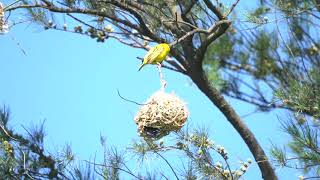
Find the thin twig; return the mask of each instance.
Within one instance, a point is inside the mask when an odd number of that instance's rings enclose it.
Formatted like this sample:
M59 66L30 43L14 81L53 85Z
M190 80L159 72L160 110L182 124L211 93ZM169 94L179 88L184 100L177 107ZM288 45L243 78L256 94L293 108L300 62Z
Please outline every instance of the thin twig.
M6 9L17 3L21 1L22 0L17 0L13 2L5 7L4 8L3 10L6 11Z
M315 176L313 177L305 177L303 178L304 180L309 179L320 179L320 176Z
M227 159L227 157L226 159L223 155L222 157L224 160L226 164L229 171L230 177L231 175L231 180L235 180L234 179L230 165ZM219 154L221 155L220 152Z
M26 51L21 47L20 43L16 40L14 36L10 36L13 42L14 41L15 42L21 52L26 56L27 56Z
M114 167L103 164L99 164L94 162L91 162L87 160L82 160L90 164L98 166L106 167L110 168L111 167L117 169L126 173L136 178L136 179L143 180L143 179L134 174L133 173L119 167Z
M198 27L190 23L184 21L174 20L176 21L169 20L165 20L161 22L163 22L163 23L167 22L172 23L179 23L187 25L195 29L198 29Z
M3 132L10 138L16 141L18 141L18 140L12 137L6 130L4 126L0 124L0 126Z
M224 15L225 18L229 16L230 14L234 9L240 0L236 0L236 2L232 4L232 5L229 11L227 11L229 12L225 14L227 15Z
M69 13L66 14L66 15L79 22L85 25L94 29L97 29L95 27L83 21Z
M23 154L23 162L24 174L26 174L29 178L33 180L34 178L29 174L27 169L26 166L26 156L24 152L22 151L21 151Z
M153 152L155 153L163 159L170 168L171 170L174 174L177 180L179 180L179 179L175 171L171 165L166 158L164 158L161 154L156 151Z
M170 42L170 47L171 47L179 43L184 40L190 36L191 36L196 33L204 33L208 34L209 32L207 30L196 28L198 29L195 29L186 33L185 35L180 38L176 40L171 43Z
M144 103L139 103L135 101L127 99L122 96L121 95L118 89L117 90L118 96L122 99L128 102L130 102L141 106L142 105L146 105L149 103L143 104Z

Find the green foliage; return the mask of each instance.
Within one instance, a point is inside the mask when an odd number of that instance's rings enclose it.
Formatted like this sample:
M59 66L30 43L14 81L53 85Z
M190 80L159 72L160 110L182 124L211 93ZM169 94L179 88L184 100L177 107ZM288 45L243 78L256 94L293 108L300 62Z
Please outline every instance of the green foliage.
M282 149L275 145L270 152L280 166L291 168L298 169L308 176L316 178L320 176L320 150L319 146L320 140L319 134L320 116L320 85L319 80L320 76L319 65L319 56L316 55L318 51L317 47L319 43L319 38L314 35L312 30L318 22L317 19L308 20L308 13L314 13L313 10L315 1L274 1L285 16L292 16L296 13L300 13L287 21L286 28L288 35L284 36L284 30L280 31L282 34L282 41L285 41L282 47L283 57L288 60L281 62L283 74L285 78L281 79L281 85L274 92L276 97L282 101L283 106L293 111L294 117L286 120L282 120L283 124L282 127L285 133L289 134L290 140L286 146ZM300 12L309 12L305 14Z
M273 75L276 73L275 72L278 68L271 54L273 50L277 49L277 44L278 44L277 40L269 37L275 37L277 33L273 32L269 33L265 31L260 31L257 35L256 41L251 45L251 49L252 49L256 52L254 57L253 58L254 64L255 62L254 66L257 70L252 74L258 79L260 79L265 77L269 75Z
M16 163L18 163L14 158L13 156L14 152L13 146L10 143L10 142L1 138L0 141L0 176L6 179L8 179L12 178L11 174L14 170L12 167L19 165Z
M207 74L208 79L216 88L220 90L226 87L226 81L222 79L220 74L219 71L219 67L218 69L219 63L216 61L214 61L209 63L204 67Z
M193 169L194 165L193 163L195 162L190 161L189 163L188 161L187 167L183 166L183 172L182 170L183 177L182 175L183 179L192 180L197 180L197 177L195 169L194 168Z
M68 178L72 177L74 179L79 180L83 180L96 179L95 174L94 176L94 172L91 165L89 164L84 165L86 166L82 166L81 164L79 165L77 166L79 167L74 167L72 171L71 172L70 177L65 177Z
M109 150L105 156L104 159L105 162L103 163L106 165L103 169L103 175L105 179L119 179L119 176L120 172L119 168L123 166L124 162L122 153L119 153L116 149L112 148L114 149Z
M282 88L278 90L276 94L278 98L280 98L285 104L287 106L293 109L297 112L304 113L306 113L312 116L316 119L320 117L320 85L319 81L320 75L319 70L312 70L308 73L307 77L302 77L305 78L311 78L310 80L306 80L304 81L296 79L291 79L290 77L288 88Z
M183 169L179 171L181 176L185 178L182 179L200 179L204 177L208 178L219 179L239 179L246 171L248 167L251 162L251 160L242 163L242 167L239 163L240 168L231 169L233 168L229 162L229 155L223 146L214 143L210 138L208 134L208 130L202 128L200 129L196 129L192 131L185 130L177 132L175 136L175 140L166 142L164 140L154 141L147 141L141 140L141 142L134 142L128 150L138 157L139 162L142 163L141 159L145 160L149 157L153 155L165 161L165 162L171 169L174 174L178 169L171 164L169 160L165 160L164 153L170 152L174 152L179 154L183 153L187 157L186 162L182 164Z
M277 7L282 11L285 13L290 15L290 14L294 13L294 11L303 9L307 9L315 7L316 3L316 1L314 0L275 0L274 2Z
M282 149L277 146L275 146L275 145L271 148L270 153L275 159L277 163L281 166L285 166L287 164L287 160L286 157L287 157L285 153L286 153L285 149Z
M268 16L264 16L266 15L270 12L271 8L265 6L261 6L259 7L252 12L245 15L246 16L246 20L249 22L260 25L267 23L268 21L269 20L263 18Z
M8 126L9 118L9 110L5 107L0 110L0 176L5 179L64 179L68 176L77 179L91 179L91 172L89 165L85 168L72 167L70 163L74 160L74 157L69 146L66 146L65 150L61 153L55 156L45 151L45 147L43 146L43 142L45 134L43 124L40 126L36 126L27 132L27 136L14 133Z
M301 169L307 174L314 174L311 176L320 176L320 151L319 144L320 140L319 133L319 124L314 126L310 125L308 121L308 117L303 117L299 116L289 120L282 125L284 132L290 134L291 140L288 145L289 149L280 149L279 147L275 146L272 148L271 153L279 165L291 168ZM304 118L304 121L301 121L301 118Z
M255 12L250 13L250 16L253 17L260 17L270 12L271 9L269 7L263 6L262 6L258 7L258 8L253 11Z
M49 21L48 11L43 9L37 8L30 8L26 9L27 11L27 12L26 16L31 20L33 21L31 22L35 22L39 24L40 25L46 25L44 26L48 25ZM22 1L26 4L31 4L33 3L26 0Z
M102 163L87 161L84 163L75 161L75 157L68 145L60 153L56 155L46 152L43 142L45 133L43 123L39 126L35 126L30 130L26 130L28 135L24 136L16 134L8 128L9 114L7 109L0 109L1 124L6 124L0 131L0 176L9 179L18 179L22 178L33 179L41 178L52 179L96 179L96 177L106 179L117 180L123 177L133 177L137 179L158 179L159 175L162 177L172 177L174 176L191 180L205 177L224 180L229 179L239 179L246 172L251 161L239 163L239 167L234 167L229 162L229 154L223 146L214 143L209 137L208 130L203 128L190 131L186 130L177 132L174 136L174 140L165 142L164 139L157 141L146 141L142 138L141 141L134 141L130 147L125 151L120 152L115 148L108 148L105 142L105 138L101 137L100 139L104 152ZM145 160L152 156L165 163L170 171L164 173L156 171L155 173L145 172L132 172L127 162L127 158L131 154L131 160L136 160L142 165L147 162ZM183 169L175 166L165 156L168 152L180 154L185 154L186 159L181 161ZM127 174L127 176L122 175Z
M79 3L79 1L75 0L63 0L64 4L68 6L68 7L72 7Z
M224 80L221 76L221 73L219 73L220 65L221 67L224 63L220 60L231 58L230 57L233 53L234 39L233 41L232 36L223 36L218 40L214 43L209 46L206 52L204 59L204 64L203 66L207 74L208 78L208 79L216 88L220 90L226 88L227 82L228 81Z
M292 139L285 148L274 147L271 152L280 165L303 170L312 175L319 176L319 142L320 94L320 58L319 54L320 44L318 33L320 7L316 7L317 0L261 0L261 5L243 17L239 15L240 21L235 20L227 33L208 46L204 57L203 66L209 80L213 86L231 97L236 98L255 105L261 110L270 110L274 108L285 108L294 113L295 117L284 124L283 129ZM58 8L73 7L94 11L94 13L84 13L88 18L71 17L75 22L82 24L75 27L73 32L90 36L100 42L104 42L108 37L112 37L128 45L143 48L150 42L156 42L159 37L171 42L192 30L197 28L206 30L216 22L216 17L206 5L204 1L159 1L153 0L137 1L142 7L131 5L132 11L125 11L131 1L117 1L63 0L64 4L53 2ZM218 179L236 179L246 172L248 162L243 162L241 167L231 169L228 165L228 154L223 147L217 145L210 140L206 130L197 130L192 133L186 132L178 132L176 141L171 146L163 142L153 142L137 141L128 149L137 156L141 163L151 154L161 158L159 154L169 150L173 150L184 153L188 160L188 164L182 176L191 179L206 177ZM46 176L61 176L66 166L56 167L57 162L66 165L75 158L68 147L63 156L49 158L43 150L43 125L29 132L27 136L15 135L11 130L1 131L1 162L11 166L1 171L7 175L20 177L25 174L19 174L19 170L11 171L15 168L19 169L18 164L24 163L34 171L39 172L48 167L51 173ZM105 155L104 161L100 168L101 176L107 179L120 179L120 171L134 176L130 170L125 167L124 159L119 152L110 149ZM186 64L193 63L188 57L188 51L196 51L208 35L203 32L186 39L192 43L187 46L182 42L175 46L176 53L186 59ZM32 20L41 24L47 28L58 29L49 13L41 8L26 9ZM227 8L221 3L212 1L217 9L223 13L227 12ZM4 110L1 114L3 126L7 129L8 114ZM83 177L80 170L73 171L78 178L91 177L85 172ZM105 22L113 24L116 28L116 32L104 27ZM191 7L190 11L183 16L178 14ZM155 174L145 174L148 178L153 179ZM275 102L275 98L280 99L282 103ZM148 35L148 29L155 35ZM294 167L297 161L300 167ZM65 27L59 29L67 32ZM24 1L25 5L32 3ZM29 149L26 152L20 149ZM131 26L125 25L132 22ZM242 18L247 21L244 24ZM268 19L274 17L273 21Z

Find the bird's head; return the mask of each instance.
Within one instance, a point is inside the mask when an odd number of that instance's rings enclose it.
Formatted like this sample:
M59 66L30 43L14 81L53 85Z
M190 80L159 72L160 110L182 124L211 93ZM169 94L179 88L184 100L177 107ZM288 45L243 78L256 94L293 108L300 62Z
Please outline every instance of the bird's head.
M160 44L164 47L165 51L170 52L170 48L169 44L165 43Z

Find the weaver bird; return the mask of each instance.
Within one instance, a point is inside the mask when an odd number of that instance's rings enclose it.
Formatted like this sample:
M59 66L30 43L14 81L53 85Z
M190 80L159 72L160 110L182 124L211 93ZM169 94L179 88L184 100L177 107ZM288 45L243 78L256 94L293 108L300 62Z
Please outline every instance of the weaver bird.
M160 65L166 58L170 50L170 48L169 44L163 43L161 44L159 44L149 50L147 54L144 57L143 62L140 67L139 70L140 71L144 65L145 66L147 64L158 64Z

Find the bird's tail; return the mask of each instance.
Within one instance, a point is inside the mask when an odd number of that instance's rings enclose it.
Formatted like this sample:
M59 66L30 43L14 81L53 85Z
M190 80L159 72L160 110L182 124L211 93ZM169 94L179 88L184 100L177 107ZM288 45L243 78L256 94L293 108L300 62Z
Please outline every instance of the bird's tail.
M144 66L147 64L143 64L139 67L138 71L140 71L143 67Z

